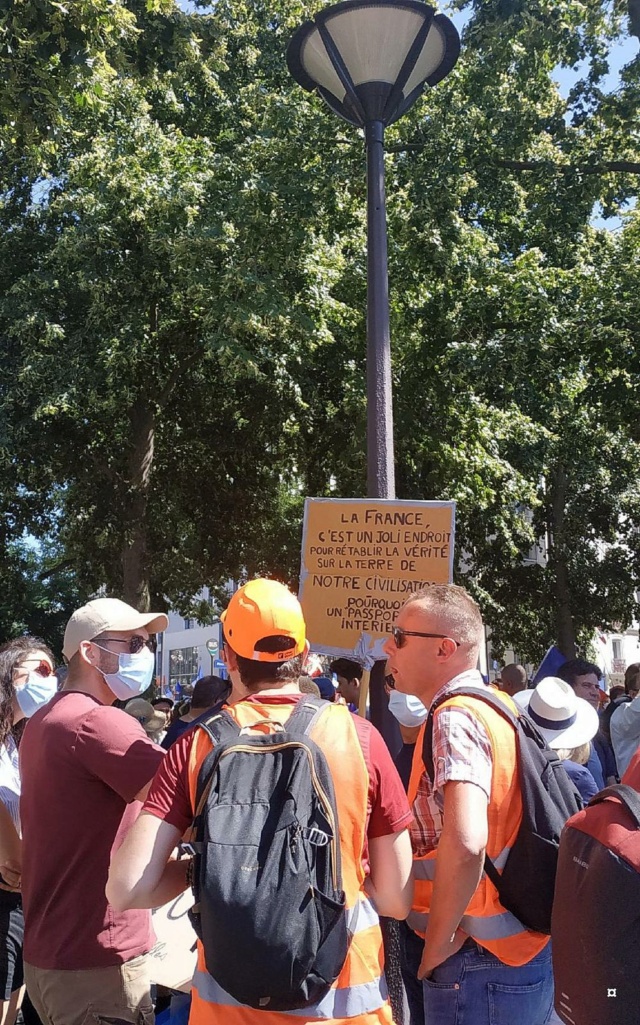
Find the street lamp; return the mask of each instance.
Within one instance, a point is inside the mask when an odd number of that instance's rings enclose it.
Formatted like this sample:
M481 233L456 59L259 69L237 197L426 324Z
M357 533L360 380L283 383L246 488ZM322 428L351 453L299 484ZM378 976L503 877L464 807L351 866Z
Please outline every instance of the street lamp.
M434 86L452 70L460 54L459 34L450 20L419 0L348 0L323 9L296 31L287 49L287 64L292 75L307 92L317 90L332 110L349 123L364 129L367 155L367 497L388 499L395 497L393 428L384 167L384 128L406 113L427 85ZM390 715L384 691L384 662L376 662L370 680L371 717L393 750L399 740L397 725Z
M350 123L364 129L367 153L368 243L367 316L367 488L369 497L394 498L395 492L386 225L384 169L384 128L402 116L420 95L426 85L436 85L455 66L460 48L458 32L448 18L418 0L347 0L322 10L297 30L286 51L289 70L298 83L308 91L317 90L334 112Z

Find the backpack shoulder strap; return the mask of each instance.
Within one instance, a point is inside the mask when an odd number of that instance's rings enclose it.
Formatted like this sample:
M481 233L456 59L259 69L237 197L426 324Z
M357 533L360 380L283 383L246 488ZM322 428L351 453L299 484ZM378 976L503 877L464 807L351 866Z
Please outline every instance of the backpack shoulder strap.
M203 795L211 779L217 755L217 748L222 744L235 740L240 735L240 727L228 712L222 710L204 719L196 725L195 730L202 729L207 733L213 744L213 748L205 757L199 771L197 780L195 810L199 809Z
M286 733L292 733L304 736L309 734L311 730L326 709L330 706L330 702L312 695L303 695L292 712L285 724Z
M589 802L587 807L591 807L603 802L612 797L617 798L623 805L634 820L636 828L640 828L640 795L636 790L629 786L624 784L617 784L605 788L593 797Z
M240 734L240 728L231 715L226 710L222 709L211 713L211 715L203 719L196 724L196 729L203 729L209 736L212 741L217 744L232 739Z
M517 718L502 700L496 696L487 688L469 686L461 688L444 695L430 706L424 732L422 754L424 766L431 783L434 779L433 748L433 721L435 713L439 707L455 697L468 697L480 700L491 707L505 719L513 728L517 731Z

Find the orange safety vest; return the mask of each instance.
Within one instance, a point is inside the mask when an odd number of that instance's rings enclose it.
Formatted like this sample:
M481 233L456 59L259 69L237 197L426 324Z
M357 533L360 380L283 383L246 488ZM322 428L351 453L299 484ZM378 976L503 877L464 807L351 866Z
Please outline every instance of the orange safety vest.
M316 1021L338 1024L347 1020L352 1025L393 1025L384 972L383 942L378 916L364 889L365 875L362 858L366 843L369 775L351 714L346 707L336 704L329 707L312 728L310 735L324 753L332 775L338 812L342 865L342 880L349 916L349 931L352 937L344 966L336 982L319 1004L288 1012L262 1011L240 1004L220 987L206 969L202 945L198 941L198 961L193 981L190 1025L287 1025ZM240 727L245 728L266 721L285 722L293 710L291 705L258 702L254 699L242 701L226 709ZM194 809L199 769L213 745L206 731L196 729L191 746L188 771L191 803ZM251 972L251 951L247 949L246 969Z
M455 696L455 692L435 713L434 720L444 707L458 707L472 712L484 726L491 745L493 768L490 799L488 807L488 839L486 851L498 870L502 869L517 835L522 819L522 803L515 734L513 728L497 713L480 700L462 696ZM508 965L519 966L528 962L542 950L549 940L548 936L526 929L519 920L500 903L497 890L484 873L482 878L460 922L460 928L478 943ZM414 893L413 907L407 919L408 926L424 937L428 921L438 848L423 856L415 856L413 861ZM413 806L424 767L422 757L423 726L416 745L409 790L409 802ZM517 710L509 697L501 693L501 697L517 715Z

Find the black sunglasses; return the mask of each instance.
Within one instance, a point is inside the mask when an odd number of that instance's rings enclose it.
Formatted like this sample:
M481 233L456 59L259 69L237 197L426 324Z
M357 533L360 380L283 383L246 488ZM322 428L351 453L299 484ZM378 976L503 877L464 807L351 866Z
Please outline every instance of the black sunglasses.
M391 631L394 642L398 649L403 648L405 641L405 637L412 636L427 638L445 639L446 638L453 640L457 648L461 644L446 635L406 630L400 627L394 626Z
M136 635L127 640L116 638L105 637L100 639L105 642L116 643L129 646L129 653L134 654L139 653L146 645L153 653L155 650L155 644L154 639L150 638L146 639L139 635Z

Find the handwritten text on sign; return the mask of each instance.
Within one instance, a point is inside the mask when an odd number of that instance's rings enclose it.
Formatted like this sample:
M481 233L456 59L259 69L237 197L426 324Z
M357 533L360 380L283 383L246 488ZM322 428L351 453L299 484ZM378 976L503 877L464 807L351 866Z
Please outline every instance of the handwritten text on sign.
M314 650L338 654L354 655L364 661L381 656L381 646L391 629L397 612L408 594L430 583L445 583L452 579L455 503L361 500L306 499L300 594L307 624L307 635Z

